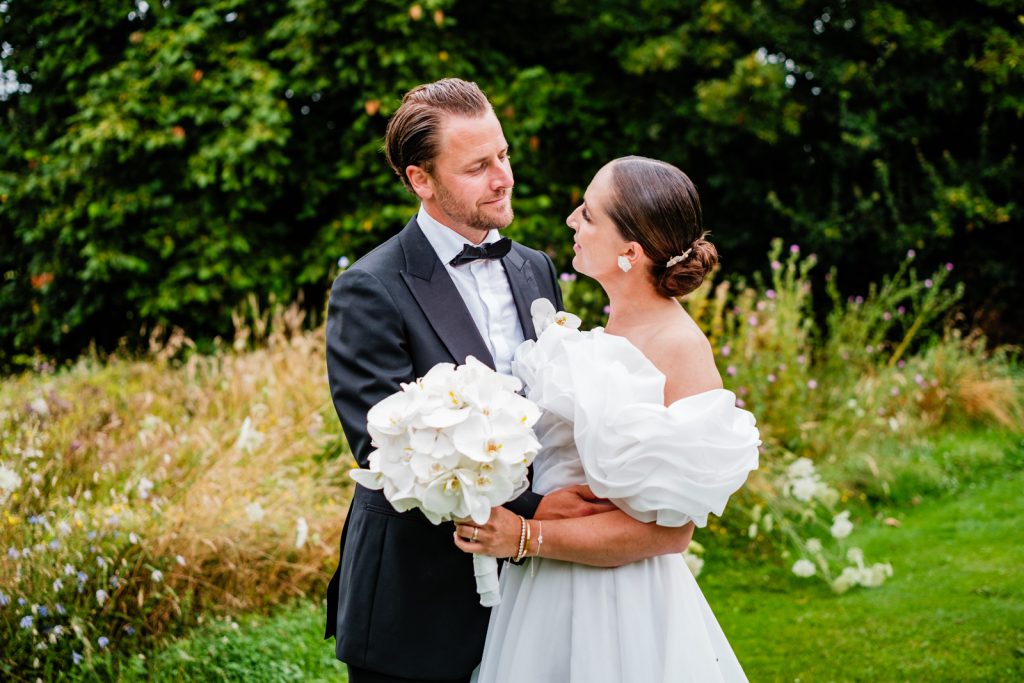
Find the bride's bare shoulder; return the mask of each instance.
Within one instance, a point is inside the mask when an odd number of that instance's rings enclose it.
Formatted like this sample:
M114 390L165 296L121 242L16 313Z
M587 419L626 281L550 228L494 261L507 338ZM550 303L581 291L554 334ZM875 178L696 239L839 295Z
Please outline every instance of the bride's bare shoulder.
M723 384L715 363L714 354L710 343L698 326L689 319L672 322L650 340L647 352L650 359L666 377L665 399L667 405L682 398L714 389L722 388Z

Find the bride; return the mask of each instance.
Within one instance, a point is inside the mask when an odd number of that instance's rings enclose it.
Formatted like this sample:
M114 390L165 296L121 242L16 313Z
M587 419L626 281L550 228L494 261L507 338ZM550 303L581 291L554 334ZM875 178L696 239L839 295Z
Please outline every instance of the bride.
M728 498L757 466L759 438L752 414L735 407L735 395L723 389L708 340L675 299L696 289L717 261L716 249L703 236L698 192L684 173L668 163L640 157L624 157L605 165L591 181L582 204L566 220L574 235L574 269L597 280L610 297L611 311L607 328L580 332L543 299L533 304L538 340L520 345L513 368L544 413L535 428L543 446L534 463L533 489L542 495L568 485L585 485L635 519L665 527L705 526L708 513L721 514ZM486 525L458 524L454 542L463 551L528 561L506 565L501 578L501 604L492 609L482 663L473 678L481 683L536 681L588 683L610 682L745 681L744 673L681 555L663 555L613 567L600 547L617 536L600 527L614 525L616 512L575 519L526 520L499 506Z

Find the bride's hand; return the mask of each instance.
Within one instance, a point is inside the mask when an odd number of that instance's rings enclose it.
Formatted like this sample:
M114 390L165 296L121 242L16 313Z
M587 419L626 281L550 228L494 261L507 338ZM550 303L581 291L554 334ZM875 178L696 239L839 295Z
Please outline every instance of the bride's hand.
M477 525L471 520L457 523L454 538L455 545L465 552L487 555L500 558L515 557L518 553L522 528L520 517L506 508L500 506L492 508L488 522L483 525Z

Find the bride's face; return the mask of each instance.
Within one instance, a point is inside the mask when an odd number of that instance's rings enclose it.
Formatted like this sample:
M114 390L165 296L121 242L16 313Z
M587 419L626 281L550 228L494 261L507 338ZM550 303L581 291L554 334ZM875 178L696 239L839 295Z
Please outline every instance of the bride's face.
M584 195L583 203L567 217L566 223L574 232L574 257L572 263L574 270L600 281L606 277L623 274L617 264L617 258L628 251L629 243L624 240L605 210L611 195L611 170L606 166L600 170L591 182Z

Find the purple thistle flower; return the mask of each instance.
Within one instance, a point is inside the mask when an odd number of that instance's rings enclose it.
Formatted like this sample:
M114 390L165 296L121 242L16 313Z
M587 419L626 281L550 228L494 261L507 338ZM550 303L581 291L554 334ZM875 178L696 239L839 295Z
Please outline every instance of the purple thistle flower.
M774 271L780 270L782 268L782 264L778 261L774 259L771 263L771 269Z
M900 359L897 364L898 368L904 368L906 364L906 360Z
M770 289L766 291L765 295L767 299L774 300L776 297L776 292L772 289Z
M610 315L611 311L611 309L610 305L604 305L603 310L604 314L609 315Z
M920 374L916 374L914 379L915 383L919 386L923 386L924 384L924 379L922 375Z
M728 357L731 353L731 347L728 345L726 345L722 347L720 352L723 357Z
M726 368L727 375L732 376L736 376L737 372L737 370L734 366L730 365Z
M933 285L933 281L929 278L924 281L925 288L931 288Z
M752 315L747 319L748 326L749 325L752 327L756 327L758 323L758 320L756 316Z
M774 383L777 379L776 375L774 374L769 374L767 377L767 381L770 383Z
M564 282L571 282L576 280L576 275L568 272L564 272L560 274L560 280Z
M907 258L911 260L915 258L917 252L913 249L909 249L907 252Z
M818 386L817 380L811 379L807 381L807 387L812 390L816 389Z
M737 398L736 402L736 406L740 408L742 408L745 406L745 402L741 399Z
M794 244L790 246L790 253L797 254L801 253L800 252L800 248L798 244Z
M891 320L892 316L890 312L887 311L883 313L883 320L887 321Z
M953 263L949 262L948 261L945 265L945 269L948 271L953 271L954 267Z

